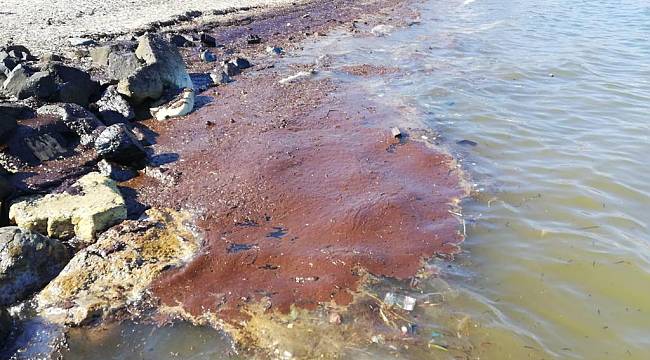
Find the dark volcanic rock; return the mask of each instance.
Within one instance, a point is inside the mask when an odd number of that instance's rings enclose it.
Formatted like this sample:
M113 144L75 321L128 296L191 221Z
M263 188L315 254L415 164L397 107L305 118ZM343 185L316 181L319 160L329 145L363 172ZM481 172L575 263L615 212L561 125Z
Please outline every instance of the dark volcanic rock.
M86 146L91 145L104 127L104 124L93 114L84 108L76 104L70 103L62 103L60 104L45 105L37 110L39 115L49 115L54 116L61 120L65 126L77 135L80 139L80 143Z
M5 47L4 51L8 53L11 57L18 59L20 61L28 61L35 60L35 58L31 53L29 49L24 46L20 45L10 45L6 47Z
M0 51L0 73L5 75L6 76L19 64L18 60L12 57L7 53L3 51Z
M236 58L230 61L233 64L242 70L252 67L251 63L246 59L239 57Z
M15 154L21 161L32 164L37 164L41 162L56 159L67 155L71 152L67 147L68 143L60 133L56 132L38 131L28 127L19 127L15 135L10 144L11 153Z
M54 76L49 72L45 71L35 72L31 69L21 64L15 67L8 76L3 85L4 90L19 99L24 99L33 96L38 98L47 100L52 98L55 94L57 90L57 85Z
M11 332L13 326L13 322L9 314L4 308L0 307L0 349L5 345L5 341L9 336Z
M17 227L5 227L0 229L0 306L6 306L25 299L43 287L59 273L71 258L71 252L58 240L51 239L34 232L21 230Z
M9 136L10 136L17 126L16 117L15 117L8 113L3 112L0 106L0 142L3 142L7 140Z
M177 34L172 36L171 36L169 41L173 44L178 47L189 47L193 46L193 42L188 39L184 36Z
M208 47L216 47L217 45L217 43L216 39L212 36L204 33L200 35L200 40L202 44Z
M248 36L246 40L248 44L259 44L261 43L261 39L259 36L252 34Z
M135 118L135 115L130 105L118 92L116 86L109 86L104 92L101 98L97 103L99 114L105 124L110 125L118 123L125 123Z
M95 141L95 149L100 156L105 159L111 161L124 165L138 167L142 166L147 156L145 149L133 133L129 130L127 126L123 124L116 124L108 127L99 135Z
M13 117L16 119L26 119L34 117L36 113L31 107L18 103L0 103L0 114L5 114Z
M241 73L241 69L231 62L223 62L222 64L224 73L228 75L229 76L235 76Z
M91 79L89 74L81 70L66 66L58 62L49 62L42 67L42 70L51 73L54 77L57 87L57 92L54 100L67 103L75 103L87 107L90 97L98 93L99 89L99 84Z

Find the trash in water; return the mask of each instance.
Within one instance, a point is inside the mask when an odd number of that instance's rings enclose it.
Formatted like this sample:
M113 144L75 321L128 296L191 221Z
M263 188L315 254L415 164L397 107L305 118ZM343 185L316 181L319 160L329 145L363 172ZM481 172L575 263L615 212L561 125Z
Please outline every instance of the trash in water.
M412 297L405 295L401 295L389 292L385 295L384 299L384 303L390 306L394 305L404 310L409 311L413 311L416 303L416 299Z
M392 127L391 129L391 133L394 138L401 138L402 136L401 130L397 127Z
M313 70L297 72L297 74L284 78L279 81L280 84L289 84L297 82L310 77L316 74L317 72L316 70L312 69Z

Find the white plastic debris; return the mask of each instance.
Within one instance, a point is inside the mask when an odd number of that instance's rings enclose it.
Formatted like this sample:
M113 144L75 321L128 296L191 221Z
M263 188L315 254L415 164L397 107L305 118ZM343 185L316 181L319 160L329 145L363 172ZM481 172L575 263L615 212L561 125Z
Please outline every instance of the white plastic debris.
M416 299L412 297L405 295L401 295L389 292L384 296L384 303L390 306L396 306L404 310L409 311L413 311L415 307L416 303Z
M313 70L299 72L296 74L280 80L279 83L284 85L294 83L310 77L311 77L316 74L316 70L312 69Z

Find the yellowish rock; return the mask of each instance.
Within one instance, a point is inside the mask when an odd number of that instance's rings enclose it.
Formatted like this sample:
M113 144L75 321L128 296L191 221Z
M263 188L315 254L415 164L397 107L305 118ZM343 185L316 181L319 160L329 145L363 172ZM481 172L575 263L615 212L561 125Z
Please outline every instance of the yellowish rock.
M68 239L75 236L86 244L92 243L98 233L126 219L127 215L127 210L125 202L114 181L100 173L94 172L88 174L81 178L70 188L75 190L71 193L50 194L40 197L19 200L10 207L9 218L21 228L37 232L53 238Z
M149 285L163 271L183 264L191 259L200 247L199 239L188 225L190 221L188 216L171 210L160 210L152 209L147 211L147 219L135 221L126 221L102 234L96 243L77 253L64 269L37 297L39 314L52 322L73 326L83 325L117 313L142 300Z

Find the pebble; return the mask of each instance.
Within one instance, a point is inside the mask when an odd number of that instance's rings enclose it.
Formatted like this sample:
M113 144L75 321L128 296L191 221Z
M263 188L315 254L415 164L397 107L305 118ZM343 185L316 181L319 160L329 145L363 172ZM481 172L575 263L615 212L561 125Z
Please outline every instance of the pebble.
M206 62L215 62L217 59L216 55L210 51L208 50L204 50L206 51L201 52L200 56L201 60L205 61Z

